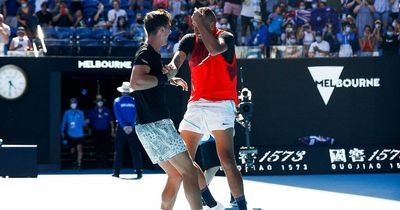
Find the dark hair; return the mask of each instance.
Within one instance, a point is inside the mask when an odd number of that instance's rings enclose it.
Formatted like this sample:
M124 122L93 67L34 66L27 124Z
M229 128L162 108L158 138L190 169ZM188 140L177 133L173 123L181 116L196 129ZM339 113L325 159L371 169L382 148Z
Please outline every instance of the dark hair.
M153 35L157 33L157 31L160 27L164 27L168 25L171 25L171 18L172 20L170 13L163 9L157 9L159 10L155 10L146 14L144 20L145 28L148 35L153 34Z
M208 7L202 7L198 9L200 12L204 13L205 19L205 21L209 24L213 22L216 23L216 16L214 12Z

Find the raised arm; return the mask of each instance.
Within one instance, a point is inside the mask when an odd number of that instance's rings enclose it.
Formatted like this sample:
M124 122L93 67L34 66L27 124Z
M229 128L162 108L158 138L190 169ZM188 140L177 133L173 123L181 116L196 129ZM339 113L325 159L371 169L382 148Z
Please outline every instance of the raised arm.
M224 52L228 49L228 47L223 38L215 38L211 31L206 24L204 20L204 14L203 14L198 10L197 10L192 14L193 25L196 26L200 34L204 44L210 54L213 56L220 54Z

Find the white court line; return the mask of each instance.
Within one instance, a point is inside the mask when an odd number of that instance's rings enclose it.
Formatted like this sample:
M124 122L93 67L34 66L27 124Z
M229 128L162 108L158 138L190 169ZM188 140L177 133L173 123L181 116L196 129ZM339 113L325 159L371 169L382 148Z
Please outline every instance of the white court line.
M40 175L37 179L31 178L0 179L0 210L125 210L159 210L161 191L165 183L166 175L162 174L145 174L141 180L127 180L114 178L109 175ZM296 187L245 180L245 192L250 207L261 207L268 210L372 210L400 210L400 202L377 198ZM229 192L226 177L215 177L210 187L214 197L228 207L229 201ZM175 207L176 210L185 210L189 209L181 187ZM126 175L125 178L134 177Z

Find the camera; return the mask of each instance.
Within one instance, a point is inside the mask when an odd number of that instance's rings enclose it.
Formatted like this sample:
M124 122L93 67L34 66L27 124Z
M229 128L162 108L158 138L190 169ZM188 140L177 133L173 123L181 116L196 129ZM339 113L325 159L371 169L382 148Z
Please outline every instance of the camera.
M251 91L247 88L243 88L240 92L239 98L240 102L238 108L239 113L243 115L244 118L248 118L252 116L253 112L252 95Z
M241 147L239 151L239 160L240 158L242 164L244 164L247 168L251 170L255 170L254 164L256 159L256 154L257 156L258 152L257 148L250 146L250 119L253 115L253 110L252 95L251 91L247 88L242 88L242 89L239 94L239 100L240 102L238 106L238 114L237 121L245 128L246 142L246 146Z

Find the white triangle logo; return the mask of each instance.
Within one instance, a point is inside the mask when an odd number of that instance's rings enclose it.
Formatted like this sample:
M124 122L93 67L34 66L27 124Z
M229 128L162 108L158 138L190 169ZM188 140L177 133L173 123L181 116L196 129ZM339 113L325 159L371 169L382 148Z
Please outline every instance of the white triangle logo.
M316 66L312 67L308 67L310 73L313 79L316 84L322 98L325 104L326 105L327 105L330 99L335 87L331 86L327 87L323 86L324 81L326 80L335 81L332 83L336 83L340 76L344 67L342 66Z

